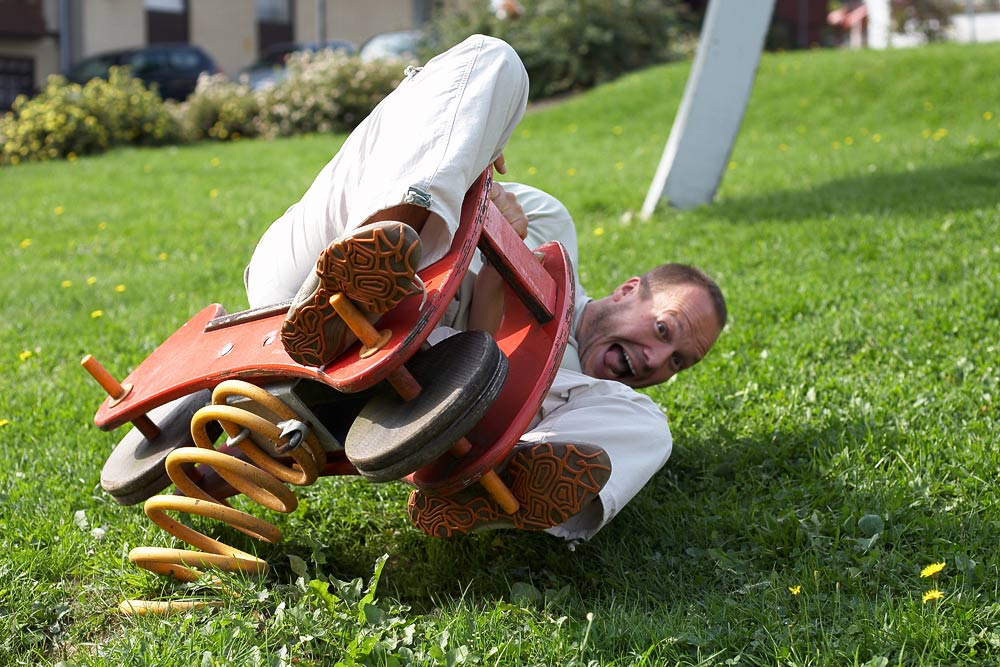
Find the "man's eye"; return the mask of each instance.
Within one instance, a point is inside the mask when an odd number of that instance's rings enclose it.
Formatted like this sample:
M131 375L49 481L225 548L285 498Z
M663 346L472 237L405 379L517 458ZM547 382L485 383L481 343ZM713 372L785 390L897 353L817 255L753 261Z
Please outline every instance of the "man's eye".
M672 355L671 360L673 365L676 370L680 370L682 367L682 357L676 353Z
M657 332L661 337L666 338L668 332L667 327L664 322L658 321L656 325Z

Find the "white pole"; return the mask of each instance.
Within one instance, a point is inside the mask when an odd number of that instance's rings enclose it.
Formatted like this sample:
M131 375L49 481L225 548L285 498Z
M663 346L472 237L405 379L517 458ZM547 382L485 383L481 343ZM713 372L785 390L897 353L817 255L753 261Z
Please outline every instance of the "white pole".
M723 176L749 98L772 13L775 0L710 0L695 57L684 95L658 167L641 212L643 219L652 215L658 203L664 199L677 208L692 208L712 201Z

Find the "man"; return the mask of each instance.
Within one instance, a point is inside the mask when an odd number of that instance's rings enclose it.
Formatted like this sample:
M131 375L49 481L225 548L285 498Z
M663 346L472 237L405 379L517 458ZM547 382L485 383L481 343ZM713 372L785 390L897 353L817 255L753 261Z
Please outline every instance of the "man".
M515 52L503 41L476 35L431 60L424 68L408 68L406 79L356 129L302 197L264 233L244 276L251 308L294 299L281 333L286 352L299 363L320 366L335 358L354 339L327 301L333 293L343 292L373 319L421 287L416 272L445 255L457 227L464 193L489 164L505 174L503 148L523 114L527 98L527 75ZM523 506L515 516L506 516L478 486L452 496L432 497L415 490L408 501L411 520L429 535L446 535L498 525L541 530L570 539L591 537L621 509L668 459L672 443L666 418L649 398L632 390L660 382L701 360L725 324L725 304L715 284L696 268L667 265L628 280L603 299L590 300L578 285L573 334L555 380L538 414L501 474ZM548 240L561 240L576 265L576 240L570 215L555 198L532 188L512 184L490 191L500 210L532 247ZM489 329L496 316L497 273L476 263L473 289L464 291L448 321L453 329ZM435 342L449 332L443 328L430 339Z

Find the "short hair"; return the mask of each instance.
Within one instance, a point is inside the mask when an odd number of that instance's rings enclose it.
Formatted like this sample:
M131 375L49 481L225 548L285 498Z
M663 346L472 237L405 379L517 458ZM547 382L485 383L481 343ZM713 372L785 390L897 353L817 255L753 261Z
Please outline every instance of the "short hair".
M717 283L703 271L693 266L679 263L665 263L649 270L640 276L641 287L643 296L648 297L652 292L683 284L699 286L706 290L712 300L720 331L725 327L727 320L727 308L724 296Z

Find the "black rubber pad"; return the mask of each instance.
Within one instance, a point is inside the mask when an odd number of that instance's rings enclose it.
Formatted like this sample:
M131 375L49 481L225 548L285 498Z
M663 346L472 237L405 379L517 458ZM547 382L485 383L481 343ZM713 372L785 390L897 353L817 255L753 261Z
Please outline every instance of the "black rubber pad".
M499 393L507 374L507 361L493 339L485 332L463 332L447 339L427 350L417 354L405 365L423 389L418 397L407 403L390 388L371 400L362 410L345 438L345 453L362 474L395 468L398 463L428 459L428 463L443 454L479 420Z
M171 482L166 472L165 461L170 452L180 447L194 446L190 430L190 422L195 412L211 402L211 391L205 390L172 401L149 411L148 416L161 431L159 436L153 441L146 439L138 429L132 428L122 439L109 456L101 472L101 487L120 504L129 505L141 502L165 489Z

